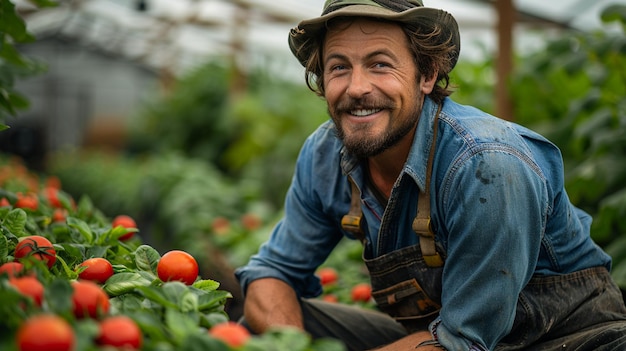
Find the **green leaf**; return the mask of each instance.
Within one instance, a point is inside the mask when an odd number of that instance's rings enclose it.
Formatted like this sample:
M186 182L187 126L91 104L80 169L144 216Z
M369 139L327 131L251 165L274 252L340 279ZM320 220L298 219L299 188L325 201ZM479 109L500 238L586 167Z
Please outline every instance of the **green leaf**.
M138 292L140 292L144 297L153 302L166 308L171 309L178 309L177 301L170 299L170 297L166 295L164 291L158 287L152 286L141 286L136 288Z
M3 16L2 17L2 21L0 21L0 32L4 32L13 38L16 42L20 42L31 41L34 39L27 31L25 22L17 14L15 10L15 5L10 1L0 1L0 12Z
M220 285L220 283L214 280L207 279L205 280L199 280L193 283L192 287L205 291L214 291L218 289Z
M136 249L134 253L135 259L135 263L138 269L145 271L153 272L155 275L158 263L161 257L159 253L155 249L148 245L141 245Z
M82 220L74 217L67 217L67 224L72 228L76 229L81 235L85 241L85 242L89 244L93 243L94 234L88 224Z
M70 282L66 279L60 278L55 278L52 282L47 285L44 291L44 297L48 307L52 311L58 314L67 315L72 312L72 301L71 297L73 292Z
M216 339L212 338L206 333L192 333L185 338L179 350L182 351L204 351L208 350L215 351L227 351L229 350L228 346L224 343Z
M10 211L4 221L5 227L14 235L18 237L25 236L26 233L25 228L27 220L27 215L25 211L19 208L17 208Z
M198 309L203 312L209 312L214 311L217 309L221 309L228 298L232 298L232 294L230 292L222 290L218 290L199 295L198 300L199 305Z
M109 296L116 296L128 293L140 288L149 286L151 282L143 277L138 273L134 272L130 272L126 273L122 272L123 273L117 273L110 277L107 281L103 286L103 288Z
M198 332L199 328L196 320L192 318L187 314L179 311L175 309L166 309L165 314L165 323L168 328L174 336L175 340L184 341L188 337L193 334Z
M9 253L8 245L8 241L4 235L0 235L0 264L5 263Z

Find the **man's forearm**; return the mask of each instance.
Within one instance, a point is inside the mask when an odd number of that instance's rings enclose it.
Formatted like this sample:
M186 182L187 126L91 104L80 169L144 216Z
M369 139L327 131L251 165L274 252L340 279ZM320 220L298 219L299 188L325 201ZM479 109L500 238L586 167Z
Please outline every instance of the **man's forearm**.
M273 326L292 326L303 330L303 325L301 308L294 290L286 283L278 279L272 278L263 278L252 282L247 288L246 297L244 304L244 314L247 322L252 329L257 333L261 333Z

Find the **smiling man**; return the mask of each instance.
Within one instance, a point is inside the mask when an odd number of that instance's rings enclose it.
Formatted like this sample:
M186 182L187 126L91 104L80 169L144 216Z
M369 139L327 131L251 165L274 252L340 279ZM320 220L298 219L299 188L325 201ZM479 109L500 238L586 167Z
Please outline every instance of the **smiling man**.
M538 134L468 106L459 105L450 98L449 74L455 65L461 47L455 18L443 10L424 7L420 0L328 0L320 17L303 21L289 33L289 47L306 70L307 85L326 100L331 120L319 127L303 145L285 204L285 215L266 242L248 264L236 271L246 296L243 323L258 334L274 326L296 326L316 337L332 337L343 341L349 350L626 350L626 310L620 292L609 275L611 260L590 238L590 217L570 203L563 185L563 167L559 149ZM315 272L343 237L360 240L379 312L314 300L322 291Z

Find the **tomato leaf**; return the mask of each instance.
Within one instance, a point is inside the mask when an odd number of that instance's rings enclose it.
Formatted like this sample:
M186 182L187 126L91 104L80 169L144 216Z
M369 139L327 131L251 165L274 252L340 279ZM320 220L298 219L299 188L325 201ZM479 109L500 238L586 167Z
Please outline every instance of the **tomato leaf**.
M71 314L72 306L71 296L73 292L73 289L70 283L67 279L57 278L48 284L44 292L44 298L47 303L48 308L52 311L62 315L67 315Z
M175 309L166 309L165 314L165 323L168 328L172 333L176 340L184 341L188 337L196 332L198 327L197 321L192 318L187 314L181 312Z
M21 209L17 208L9 212L4 220L4 224L8 231L14 235L18 237L25 236L26 232L25 230L27 219L27 215L25 211Z
M205 280L199 280L195 282L194 281L193 287L207 292L214 291L218 289L220 285L220 283L214 280L210 280L209 279Z
M216 339L212 338L206 333L194 333L187 336L184 340L179 350L184 351L204 351L208 350L217 351L227 351L230 349L224 343Z
M73 217L68 217L67 220L68 225L72 228L76 229L81 235L85 241L85 242L90 244L93 243L93 239L94 235L91 229L87 223L77 218Z
M232 294L227 291L219 290L199 295L198 302L199 304L198 309L203 312L209 312L214 311L223 307L223 305L228 298L232 298Z
M156 271L157 265L161 257L159 253L155 249L148 245L140 245L135 251L135 263L138 269L145 271L153 272L156 275Z
M107 281L102 287L109 296L116 296L128 293L140 288L149 286L152 282L150 280L146 279L138 273L134 272L124 272L120 273L117 273L110 277Z
M9 253L8 246L8 241L4 235L0 235L0 264L4 262L6 262L7 257Z

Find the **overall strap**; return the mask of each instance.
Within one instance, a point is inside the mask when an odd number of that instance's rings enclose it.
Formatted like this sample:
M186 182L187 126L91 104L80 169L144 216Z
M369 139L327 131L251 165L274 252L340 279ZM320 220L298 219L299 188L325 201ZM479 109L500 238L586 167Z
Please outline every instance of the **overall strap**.
M413 231L419 236L419 242L423 258L426 264L430 267L439 267L443 266L443 260L440 254L436 251L435 238L435 234L432 229L430 205L430 187L433 163L436 145L439 113L441 112L442 105L440 104L434 119L433 132L433 139L430 150L427 165L425 191L420 191L418 197L417 214L413 222L412 227Z
M347 231L353 234L356 238L360 240L362 244L365 244L365 236L364 232L362 228L363 223L362 218L362 213L360 197L360 192L352 176L348 175L351 187L351 205L350 209L348 213L342 217L341 224L342 228Z

